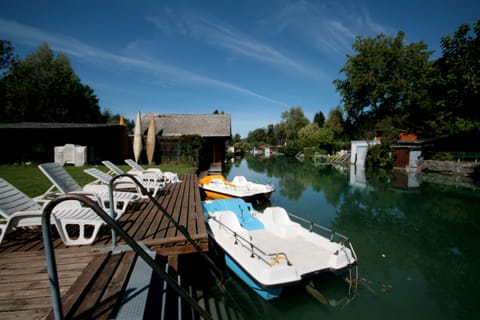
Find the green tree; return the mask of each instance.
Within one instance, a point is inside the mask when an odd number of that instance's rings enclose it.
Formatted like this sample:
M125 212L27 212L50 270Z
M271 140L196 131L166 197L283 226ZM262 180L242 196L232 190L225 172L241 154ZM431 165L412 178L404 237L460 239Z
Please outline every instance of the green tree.
M303 147L318 147L320 143L320 137L319 135L320 129L317 123L311 123L301 128L298 134L299 140L301 143Z
M0 40L0 78L11 68L13 64L17 59L14 54L14 50L13 46L10 41L6 40Z
M37 51L27 56L13 65L3 79L5 87L5 104L3 112L5 122L20 122L24 121L39 122L80 122L101 123L105 121L100 111L97 98L92 89L87 85L82 84L72 68L66 54L60 53L55 57L52 51L47 44L43 44Z
M467 24L463 24L454 32L453 36L448 35L441 38L442 56L436 63L439 73L439 77L436 82L435 92L436 103L437 109L435 114L437 123L434 126L440 130L436 134L449 133L458 133L471 132L480 133L480 109L478 105L480 98L480 20L477 20L472 27Z
M298 132L305 126L309 124L309 120L305 116L301 107L300 106L296 107L291 107L289 111L282 112L281 117L282 121L284 124L286 139L289 141L293 141L297 140L298 136Z
M285 144L286 138L285 123L281 122L274 125L274 130L275 134L276 144L281 145Z
M6 111L6 90L5 85L4 76L13 66L17 59L14 54L14 50L13 46L10 41L6 40L0 40L0 117L0 121L6 121L1 119L6 119L7 115L5 109Z
M371 167L384 168L389 168L393 167L393 163L392 146L398 144L398 138L400 131L393 126L390 121L392 119L385 119L382 125L383 129L381 144L377 144L369 147L366 160L366 165Z
M386 117L395 117L403 128L409 130L416 130L416 125L425 118L420 111L424 110L428 104L428 84L430 80L428 76L431 69L429 58L432 52L427 50L427 45L421 41L417 43L406 44L404 32L399 32L396 37L390 37L380 34L374 38L358 36L353 46L357 55L348 55L346 64L341 70L345 75L346 79L338 79L334 81L337 91L341 94L349 130L351 135L364 135L364 133L375 129L377 123Z
M329 129L333 132L334 138L334 139L339 140L344 138L344 124L343 113L340 107L336 107L336 108L330 110L329 113L328 117L324 124L324 127Z
M330 129L325 127L321 128L320 127L319 136L319 147L323 150L325 150L330 153L334 150L335 146L334 132Z
M248 134L247 141L251 144L255 146L256 145L265 143L267 138L266 131L264 128L258 128L254 130L249 132Z
M303 151L303 147L301 142L298 140L294 140L296 141L292 141L285 145L280 148L280 152L284 154L287 158L294 158L298 153Z
M325 117L323 113L321 112L317 112L314 116L313 122L317 124L319 128L323 127L323 126L325 122Z
M275 127L273 124L269 124L266 129L266 142L271 145L275 145L277 142L277 140L275 132Z
M232 142L234 143L239 142L241 142L241 137L239 133L236 133L232 138Z
M333 131L325 127L319 128L316 123L312 123L305 126L299 132L299 141L303 147L315 147L328 152L332 151L335 143Z

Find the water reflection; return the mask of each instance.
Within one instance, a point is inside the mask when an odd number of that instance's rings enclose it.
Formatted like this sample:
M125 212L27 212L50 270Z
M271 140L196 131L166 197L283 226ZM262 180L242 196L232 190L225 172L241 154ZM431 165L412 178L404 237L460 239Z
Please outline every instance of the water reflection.
M476 292L480 285L476 272L480 266L480 217L479 210L480 190L470 183L467 187L435 182L425 179L426 175L408 175L396 172L372 170L337 169L331 166L318 167L280 158L262 160L251 158L234 164L225 172L229 179L235 175L245 175L248 179L274 183L276 190L271 199L272 205L281 205L296 214L325 225L350 237L359 257L361 277L358 297L346 307L331 314L331 310L321 307L305 294L269 303L255 300L261 307L260 313L268 312L284 319L313 316L318 317L323 313L335 318L359 317L401 319L409 318L468 319L476 317Z

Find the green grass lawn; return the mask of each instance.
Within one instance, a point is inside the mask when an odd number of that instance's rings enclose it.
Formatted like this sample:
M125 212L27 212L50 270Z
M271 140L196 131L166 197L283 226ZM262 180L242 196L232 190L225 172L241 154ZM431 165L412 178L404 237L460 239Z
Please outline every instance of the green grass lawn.
M43 194L52 185L39 169L35 163L30 165L0 165L0 177L6 180L29 196L34 197ZM71 166L65 166L65 168L74 179L82 186L94 180L94 178L84 172L83 170L90 167L96 167L103 171L109 171L106 167L102 165L95 166L91 165L77 167ZM164 171L169 171L181 174L193 172L195 169L188 165L160 165L151 167L157 167ZM131 169L128 165L116 165L126 172Z

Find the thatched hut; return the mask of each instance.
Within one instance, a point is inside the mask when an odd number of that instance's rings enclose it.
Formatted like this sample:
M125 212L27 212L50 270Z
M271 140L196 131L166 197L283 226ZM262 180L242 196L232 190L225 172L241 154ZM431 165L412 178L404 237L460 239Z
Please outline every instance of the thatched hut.
M141 123L144 136L147 137L147 131L152 117L155 123L155 145L154 162L158 163L162 163L178 161L183 155L187 144L193 142L196 136L201 142L201 154L198 155L198 165L200 169L206 169L213 163L223 163L225 156L225 141L231 137L231 119L230 114L160 114L146 113L141 116Z

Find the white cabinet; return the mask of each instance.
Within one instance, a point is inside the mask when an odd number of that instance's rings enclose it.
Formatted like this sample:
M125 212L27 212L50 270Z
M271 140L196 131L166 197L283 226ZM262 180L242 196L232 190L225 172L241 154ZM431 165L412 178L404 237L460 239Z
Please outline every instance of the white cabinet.
M54 161L62 165L68 164L72 164L76 166L81 166L86 163L87 151L87 146L82 146L70 144L67 144L63 146L58 146L54 148Z

